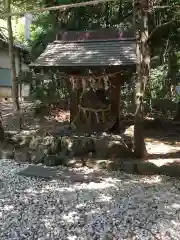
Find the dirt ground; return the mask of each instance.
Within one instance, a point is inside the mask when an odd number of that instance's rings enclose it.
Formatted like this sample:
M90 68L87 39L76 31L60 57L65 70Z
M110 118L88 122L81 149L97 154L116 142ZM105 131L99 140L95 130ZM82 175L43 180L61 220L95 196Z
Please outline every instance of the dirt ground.
M47 129L55 129L59 126L69 121L70 115L68 111L60 110L57 113L57 110L53 110L50 115L49 113L45 112L40 115L41 116L36 115L34 109L34 105L33 103L25 102L26 103L21 103L21 108L22 126L23 130L41 130L41 129L45 131ZM12 107L12 103L1 103L1 110L3 121L5 131L19 131L19 116L13 113Z

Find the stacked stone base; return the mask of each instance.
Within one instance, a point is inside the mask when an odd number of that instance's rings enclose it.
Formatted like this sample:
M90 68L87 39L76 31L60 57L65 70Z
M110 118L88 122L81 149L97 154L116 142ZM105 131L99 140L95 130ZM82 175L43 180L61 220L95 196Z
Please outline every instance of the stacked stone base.
M65 136L56 138L52 137L45 137L34 149L30 146L31 152L31 158L33 162L38 163L40 162L46 165L59 165L63 164L64 165L68 164L69 160L73 158L79 158L83 159L92 158L90 159L96 158L100 159L123 158L129 158L133 156L132 150L129 147L131 144L125 142L123 138L118 136L102 136L98 137L94 136L86 137L88 136Z
M57 165L66 164L69 160L73 158L78 157L82 159L92 158L101 159L108 159L117 158L121 159L133 157L132 146L132 140L124 136L103 134L101 135L92 135L86 136L82 135L58 136L54 136L50 134L42 135L37 134L39 133L25 134L20 136L16 135L15 139L11 138L11 142L14 141L15 148L22 148L24 145L27 149L27 155L28 161L31 161L33 163L43 163L46 165Z
M1 158L14 159L18 161L27 161L34 164L38 164L41 163L48 166L53 166L62 165L74 167L79 167L86 166L91 168L113 170L121 170L131 174L142 174L146 175L159 174L171 176L180 176L180 162L176 159L153 160L149 159L141 161L135 160L133 156L132 145L132 139L125 136L102 134L104 135L84 136L78 136L74 135L68 136L52 136L51 134L41 135L34 132L17 135L9 136L7 138L8 145L11 145L11 150L6 151L6 149L2 150Z

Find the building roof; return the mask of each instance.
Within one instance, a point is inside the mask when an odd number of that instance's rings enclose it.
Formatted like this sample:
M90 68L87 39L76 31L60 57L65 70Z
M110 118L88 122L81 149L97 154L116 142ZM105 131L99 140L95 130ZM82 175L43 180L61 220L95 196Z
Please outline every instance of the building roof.
M8 38L1 30L0 32L0 41L6 44L8 44ZM16 42L15 41L14 46L16 49L21 49L23 51L28 52L28 50L21 44Z
M135 39L130 38L128 39L121 39L89 40L83 41L85 40L71 41L55 41L47 46L44 52L39 56L35 62L30 64L30 66L35 67L50 67L56 66L63 67L74 66L78 67L83 66L87 67L100 66L111 66L128 65L132 65L136 64L136 44Z

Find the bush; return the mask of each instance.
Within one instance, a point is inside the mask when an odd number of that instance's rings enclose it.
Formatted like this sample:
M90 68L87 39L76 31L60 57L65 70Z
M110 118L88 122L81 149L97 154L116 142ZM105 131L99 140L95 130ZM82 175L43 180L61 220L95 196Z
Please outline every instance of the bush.
M58 103L60 99L63 99L68 98L68 93L66 89L60 84L61 79L56 81L55 80L43 81L43 84L42 82L33 87L33 90L31 95L34 100L39 100L45 104Z
M157 67L153 69L151 69L150 78L150 99L163 99L168 97L168 93L166 83L168 67L166 64Z

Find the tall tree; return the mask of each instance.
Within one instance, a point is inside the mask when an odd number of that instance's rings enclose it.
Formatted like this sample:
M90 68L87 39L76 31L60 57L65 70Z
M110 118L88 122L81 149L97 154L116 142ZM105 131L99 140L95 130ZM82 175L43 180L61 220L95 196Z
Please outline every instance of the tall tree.
M144 139L143 112L143 101L145 90L145 88L149 78L150 61L150 57L148 41L148 16L149 0L139 0L134 3L134 13L136 29L137 51L137 56L138 62L137 66L136 89L135 97L136 107L135 117L134 124L134 148L135 156L139 158L143 158L145 156L146 152L146 148Z
M14 111L20 111L19 98L18 84L18 80L16 76L16 72L15 57L14 47L13 34L12 27L11 16L8 16L7 19L7 28L8 32L9 50L9 55L10 61L11 73L12 91L13 107ZM6 11L9 12L11 12L11 0L5 0L4 2Z
M5 138L4 130L2 120L2 116L1 116L0 117L0 148L1 146L1 145L3 142ZM0 114L1 115L1 113Z

